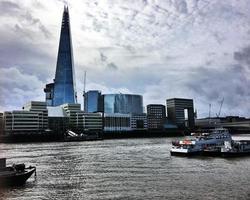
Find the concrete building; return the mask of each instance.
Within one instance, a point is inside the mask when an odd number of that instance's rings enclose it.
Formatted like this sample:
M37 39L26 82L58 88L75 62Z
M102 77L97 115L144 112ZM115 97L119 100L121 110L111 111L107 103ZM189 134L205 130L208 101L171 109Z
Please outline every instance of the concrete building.
M87 113L82 111L81 109L81 105L79 104L64 104L60 106L62 110L61 112L64 116L68 118L68 129L75 131L78 133L89 132L101 132L103 128L103 122L102 113Z
M3 129L5 128L3 127L4 125L3 113L0 113L0 135L3 135L4 131Z
M46 104L46 102L32 101L28 103L23 107L23 110L17 110L9 112L4 112L3 116L4 122L4 132L7 134L12 134L41 133L45 131L48 127L48 112Z
M166 120L166 109L164 105L156 104L151 104L147 105L147 111L148 129L151 130L162 130L164 128L164 124Z
M84 129L84 125L83 116L84 112L82 111L81 110L81 105L79 104L71 104L67 103L60 106L64 109L64 110L66 114L69 119L69 129L82 132Z
M85 113L84 111L83 119L83 123L84 131L95 132L102 132L103 128L103 118L102 113Z
M143 114L130 114L130 124L131 130L146 130L148 129L147 116L144 112Z
M116 114L109 113L105 113L104 116L104 131L107 132L118 132L129 131L133 130L131 128L130 120L131 116L130 114L120 114L114 113Z
M172 99L167 99L167 109L168 119L175 123L176 124L180 127L187 127L192 128L195 126L194 115L194 109L193 100L191 99L174 98Z
M43 128L44 130L48 128L48 111L46 102L35 101L32 101L28 102L25 106L24 104L23 110L35 112L39 113L39 121L40 119L39 123L41 127L40 126L41 131Z
M56 106L50 107L52 106L48 106L48 128L52 133L52 134L56 135L60 135L60 136L64 135L67 130L68 130L69 126L69 118L64 110L61 106Z
M39 133L43 131L43 129L41 129L42 125L41 123L40 125L41 119L40 121L41 114L37 112L27 111L22 111L24 110L18 111L19 110L15 111L9 112L4 112L4 131L6 135L12 134L16 134Z

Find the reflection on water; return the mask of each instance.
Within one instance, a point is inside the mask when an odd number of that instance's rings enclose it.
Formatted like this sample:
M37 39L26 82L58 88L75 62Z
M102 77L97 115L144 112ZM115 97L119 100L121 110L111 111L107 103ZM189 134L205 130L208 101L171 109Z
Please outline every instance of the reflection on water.
M191 199L250 199L250 175L249 171L250 167L250 158L223 159L221 158L189 158L171 157L169 151L172 138L154 138L152 139L134 139L110 140L86 142L52 143L14 144L0 144L1 153L8 157L7 164L24 163L37 166L37 179L32 178L28 180L27 184L23 187L2 189L0 198L7 199L100 199Z

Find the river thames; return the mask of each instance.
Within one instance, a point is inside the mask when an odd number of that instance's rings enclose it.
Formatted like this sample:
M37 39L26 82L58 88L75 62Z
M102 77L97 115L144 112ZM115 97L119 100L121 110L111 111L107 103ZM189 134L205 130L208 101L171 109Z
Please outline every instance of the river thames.
M27 182L25 186L12 188L0 189L0 199L22 200L47 199L128 199L193 199L226 199L250 199L250 157L244 158L230 158L232 159L202 157L191 158L171 157L169 151L171 147L171 141L176 138L147 138L145 139L124 139L82 142L70 142L11 144L0 144L1 157L5 156L9 165L16 163L24 163L28 165L33 165L37 167L37 177L32 176Z

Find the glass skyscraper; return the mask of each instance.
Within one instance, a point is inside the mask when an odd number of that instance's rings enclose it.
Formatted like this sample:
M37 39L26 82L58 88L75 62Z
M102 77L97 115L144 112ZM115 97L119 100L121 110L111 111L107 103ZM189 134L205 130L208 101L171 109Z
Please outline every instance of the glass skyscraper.
M84 95L84 111L87 112L101 112L102 110L101 92L97 90L91 90L87 92Z
M128 113L142 114L143 112L143 99L141 95L125 94L104 94L103 97L104 113L115 113L130 114Z
M64 7L61 29L60 39L58 53L56 71L54 83L47 84L45 89L47 105L52 106L56 106L61 105L67 103L76 103L75 83L75 79L73 59L72 43L71 39L70 24L69 12L67 7Z

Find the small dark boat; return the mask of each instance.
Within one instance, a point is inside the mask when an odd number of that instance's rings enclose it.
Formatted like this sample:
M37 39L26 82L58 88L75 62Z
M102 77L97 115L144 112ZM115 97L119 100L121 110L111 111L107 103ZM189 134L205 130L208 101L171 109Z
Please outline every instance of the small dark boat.
M29 177L34 173L35 173L36 176L36 167L33 166L25 167L25 164L20 164L14 165L10 167L6 167L6 161L5 157L4 159L0 159L1 166L0 167L0 187L13 186L17 186L24 185Z
M231 143L226 143L224 149L223 147L221 151L222 157L235 157L250 156L250 141L248 140L236 140Z

